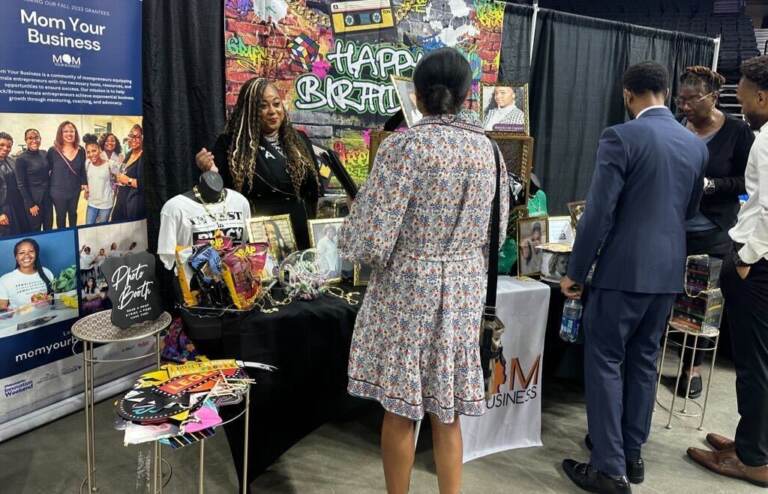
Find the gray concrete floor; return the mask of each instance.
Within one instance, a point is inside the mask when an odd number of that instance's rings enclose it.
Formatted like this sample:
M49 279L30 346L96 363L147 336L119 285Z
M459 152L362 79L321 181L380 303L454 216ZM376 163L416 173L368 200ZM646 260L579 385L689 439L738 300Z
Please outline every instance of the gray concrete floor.
M350 422L326 424L298 443L252 485L254 492L351 494L385 492L379 453L376 413ZM465 464L463 493L556 493L579 492L566 478L559 466L562 458L588 459L588 454L583 444L586 422L582 392L559 381L544 390L542 429L544 447L503 452ZM77 413L0 444L0 492L18 494L77 493L84 472L83 413ZM657 406L650 440L643 452L647 467L645 484L633 487L635 493L721 493L736 494L762 491L749 484L716 476L692 463L684 452L691 445L703 447L705 432L697 432L698 419L673 419L671 430L666 430L667 414ZM132 493L147 492L142 470L142 460L152 451L149 446L122 447L122 434L112 429L113 413L111 399L97 405L97 480L101 493ZM712 387L705 429L730 435L734 432L737 419L733 369L726 364L717 368ZM236 491L236 479L225 437L223 431L206 442L206 493L232 493ZM197 492L198 447L191 447L175 451L163 450L173 469L173 475L164 492L175 494ZM437 485L429 437L424 433L419 442L411 489L413 493L437 493ZM663 389L660 396L671 399L670 391Z

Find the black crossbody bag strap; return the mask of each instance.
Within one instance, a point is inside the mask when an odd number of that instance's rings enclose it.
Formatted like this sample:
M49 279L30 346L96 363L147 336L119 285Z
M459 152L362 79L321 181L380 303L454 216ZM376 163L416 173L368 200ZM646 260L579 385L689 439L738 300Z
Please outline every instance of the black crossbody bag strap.
M498 146L492 140L491 142L493 149L496 168L496 178L495 193L493 201L490 222L489 257L487 288L485 307L485 315L495 315L498 274L500 231L500 178L501 170Z

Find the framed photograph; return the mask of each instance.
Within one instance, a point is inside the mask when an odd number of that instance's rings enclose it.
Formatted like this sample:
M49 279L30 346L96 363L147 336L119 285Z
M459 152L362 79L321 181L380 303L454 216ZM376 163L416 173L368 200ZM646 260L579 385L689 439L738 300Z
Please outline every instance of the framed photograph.
M574 239L574 235L570 216L557 216L548 218L548 238L550 243L567 244L572 244Z
M354 266L353 281L353 286L367 286L369 283L372 271L372 268L368 265L356 263Z
M265 280L275 275L280 263L292 253L297 250L296 243L289 214L283 215L267 216L251 218L248 223L248 233L250 242L265 242L269 244L270 249L265 270Z
M510 132L521 135L530 135L529 112L529 103L528 84L521 85L482 85L481 90L481 120L486 131L497 131Z
M579 221L584 212L586 205L586 201L579 201L575 202L571 202L567 204L568 209L570 214L571 222L572 227L575 233Z
M548 281L554 283L560 283L561 279L566 276L571 247L570 245L559 243L542 244L537 250L542 251L541 278L542 281Z
M377 130L371 130L370 138L369 155L369 159L368 163L369 171L372 170L376 155L379 147L382 141L388 136L395 133L391 131Z
M409 79L395 76L391 76L392 83L395 88L407 125L411 127L420 121L423 117L421 113L417 108L415 87L413 81Z
M487 136L497 144L502 155L506 166L511 190L514 200L510 207L527 205L529 194L529 189L533 164L533 153L534 139L530 137L517 135L507 132L486 132Z
M334 282L341 281L342 261L338 249L338 236L339 230L343 223L344 218L335 218L331 219L322 219L308 220L308 227L311 246L317 250L317 259L321 269L329 271L329 281Z
M531 276L541 274L542 258L542 250L535 248L548 242L548 217L531 217L518 220L518 276Z

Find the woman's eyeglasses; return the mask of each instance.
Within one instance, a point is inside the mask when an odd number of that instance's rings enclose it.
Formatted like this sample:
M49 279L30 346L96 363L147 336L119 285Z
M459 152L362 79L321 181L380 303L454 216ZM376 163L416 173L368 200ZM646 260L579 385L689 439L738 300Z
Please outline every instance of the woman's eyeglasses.
M140 134L130 134L126 137L129 139L139 139L143 136Z
M714 94L714 92L710 92L702 96L689 98L679 97L675 98L675 102L678 107L681 107L687 104L689 105L696 104L701 102L708 97Z

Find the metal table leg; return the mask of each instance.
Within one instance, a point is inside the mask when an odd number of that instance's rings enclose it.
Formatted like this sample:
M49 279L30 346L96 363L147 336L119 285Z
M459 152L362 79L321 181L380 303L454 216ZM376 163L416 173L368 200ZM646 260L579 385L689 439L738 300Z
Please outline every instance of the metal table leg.
M86 484L89 493L95 491L94 466L94 460L91 454L93 439L92 434L93 430L91 426L91 408L90 404L92 397L90 393L90 387L89 383L91 374L90 367L92 364L89 354L89 349L90 343L83 341L83 365L84 391L83 395L84 399L85 428L86 438L85 451L86 449Z
M703 430L703 426L711 384L712 379L715 366L717 352L719 344L719 333L714 339L714 348L712 352L712 358L705 397L701 416L701 420L698 428L699 432Z
M677 395L676 391L679 385L680 379L682 372L684 357L687 344L688 334L687 332L684 332L682 350L678 367L677 376L674 389L673 391L672 402L669 409L669 413L668 422L666 426L667 429L671 429L671 424L674 411L674 408Z
M693 349L692 347L691 352L691 362L689 367L689 371L687 375L687 382L685 394L683 407L681 411L683 414L687 413L687 408L690 392L690 388L693 376L694 363L698 347L699 336L697 333L694 337ZM673 392L677 393L677 387ZM683 356L681 354L681 360L683 360ZM686 352L684 348L683 353Z
M200 441L199 461L198 484L198 490L199 494L204 494L204 480L205 476L204 472L205 466L205 462L204 458L205 452L205 439Z
M154 459L153 463L154 467L153 486L153 493L162 494L163 486L162 461L162 455L159 441L154 441ZM157 368L159 369L161 365L160 334L159 332L155 335L156 353L156 360Z
M248 460L249 438L250 407L250 384L247 388L245 399L245 423L244 446L243 465L242 494L246 494L248 489Z
M666 356L668 341L670 327L668 325L666 331L665 331L661 358L658 362L657 369L657 373L658 377L657 382L656 391L653 396L656 396L661 385L663 366ZM654 400L654 412L656 408L656 400Z

